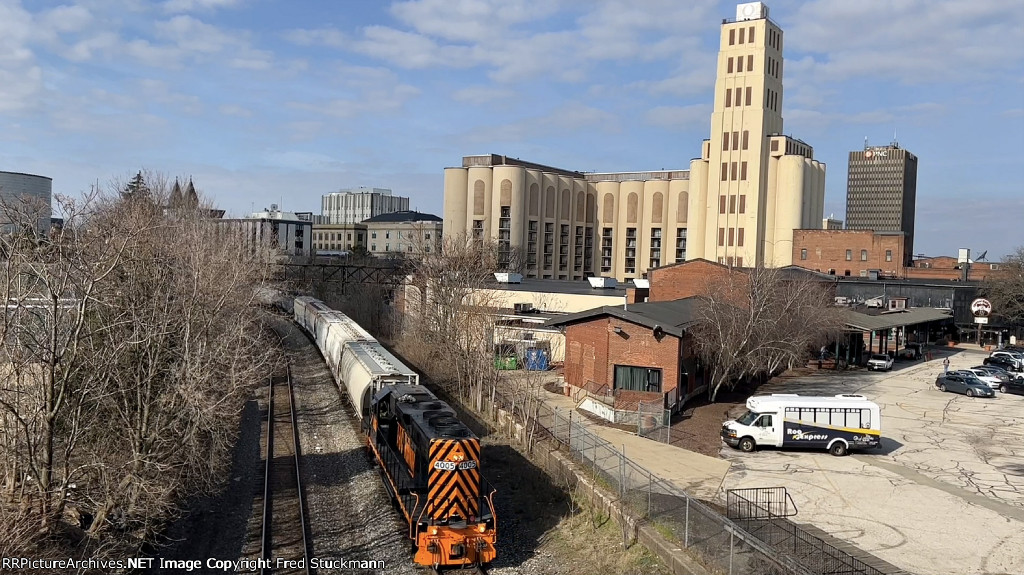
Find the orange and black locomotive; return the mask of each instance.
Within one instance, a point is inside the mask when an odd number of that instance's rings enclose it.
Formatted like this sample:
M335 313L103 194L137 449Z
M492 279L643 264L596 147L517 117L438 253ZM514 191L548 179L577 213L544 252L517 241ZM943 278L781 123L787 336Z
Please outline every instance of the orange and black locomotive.
M413 543L416 563L433 567L479 565L489 564L496 556L496 532L493 499L494 492L480 473L480 440L460 421L453 409L423 386L397 384L382 387L373 397L363 424L369 446L381 467L385 485L409 524L409 535Z

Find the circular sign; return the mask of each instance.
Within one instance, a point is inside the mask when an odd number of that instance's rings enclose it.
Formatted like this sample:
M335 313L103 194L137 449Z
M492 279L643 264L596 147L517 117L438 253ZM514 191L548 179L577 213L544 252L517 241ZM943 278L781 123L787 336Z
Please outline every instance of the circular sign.
M748 4L743 6L742 10L743 16L748 17L752 17L755 13L755 6L751 4Z
M992 306L988 299L979 298L972 301L971 306L971 310L974 316L979 317L986 317L990 315Z
M869 159L873 157L873 152L872 150L868 150L864 152L864 157L867 159Z

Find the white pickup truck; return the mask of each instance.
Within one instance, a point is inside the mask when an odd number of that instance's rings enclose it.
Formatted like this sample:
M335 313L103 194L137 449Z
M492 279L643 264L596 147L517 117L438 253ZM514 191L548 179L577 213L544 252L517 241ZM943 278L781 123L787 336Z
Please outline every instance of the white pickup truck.
M879 370L888 371L892 369L893 365L893 359L885 354L873 354L866 364L869 371Z

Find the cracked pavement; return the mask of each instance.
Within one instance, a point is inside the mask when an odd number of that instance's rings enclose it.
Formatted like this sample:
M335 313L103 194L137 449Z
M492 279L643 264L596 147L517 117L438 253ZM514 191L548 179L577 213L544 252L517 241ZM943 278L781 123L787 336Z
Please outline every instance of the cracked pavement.
M882 448L837 459L824 451L784 451L768 448L748 455L723 445L722 456L733 464L722 489L786 486L800 513L793 520L814 525L906 571L920 575L1018 575L1024 572L1024 396L997 394L994 400L940 392L933 385L944 357L950 357L950 370L979 365L987 354L969 349L937 349L933 361L898 362L893 372L826 372L766 385L759 393L798 393L805 395L863 394L880 405L882 412Z

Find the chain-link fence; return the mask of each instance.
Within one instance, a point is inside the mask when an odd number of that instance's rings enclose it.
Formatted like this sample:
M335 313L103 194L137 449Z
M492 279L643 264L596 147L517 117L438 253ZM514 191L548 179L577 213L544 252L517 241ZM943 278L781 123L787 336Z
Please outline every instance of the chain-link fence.
M663 536L689 551L712 573L724 575L817 575L755 537L708 505L691 497L680 488L660 478L628 458L608 442L588 430L581 415L555 409L539 402L532 411L534 420L523 424L533 442L549 440L566 449L571 458L585 469L593 482L618 497L624 512L651 525ZM484 408L496 413L498 409L509 411L514 403L500 393L484 394Z
M671 443L671 411L664 409L662 401L643 402L638 403L638 435L658 442Z

